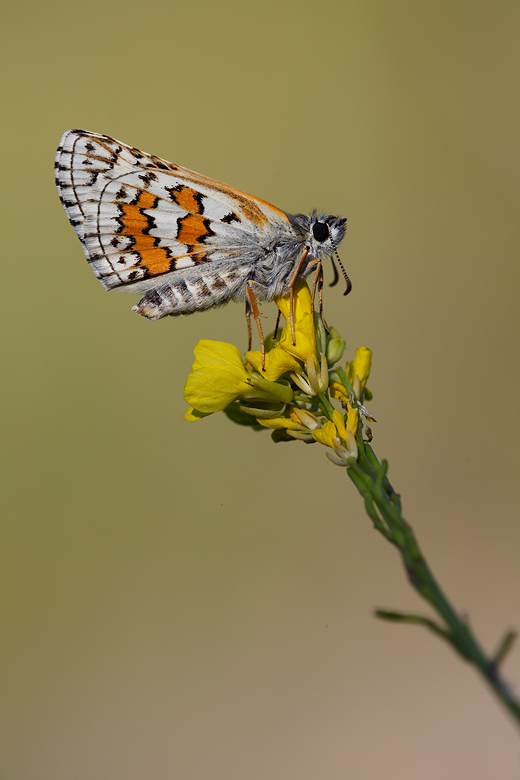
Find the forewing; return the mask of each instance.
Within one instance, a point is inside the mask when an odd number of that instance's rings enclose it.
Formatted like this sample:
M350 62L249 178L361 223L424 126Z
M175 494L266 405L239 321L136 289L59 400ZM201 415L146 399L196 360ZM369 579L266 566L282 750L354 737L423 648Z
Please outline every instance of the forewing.
M277 235L292 230L285 214L274 206L204 176L128 146L108 137L79 130L70 130L63 135L56 156L56 183L61 202L81 242L89 264L106 289L125 285L129 291L141 290L161 284L160 276L210 262L236 259L268 246Z

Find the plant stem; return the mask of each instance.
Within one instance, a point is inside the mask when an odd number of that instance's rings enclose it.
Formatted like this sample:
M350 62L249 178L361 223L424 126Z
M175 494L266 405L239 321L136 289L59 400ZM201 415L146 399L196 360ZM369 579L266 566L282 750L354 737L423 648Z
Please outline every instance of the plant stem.
M421 624L449 642L460 655L479 670L499 699L510 712L520 725L520 702L513 694L507 683L501 676L499 666L515 639L515 633L510 631L505 634L494 656L488 658L473 634L467 621L457 613L438 584L423 555L413 531L402 515L399 497L393 489L386 475L388 465L385 460L380 464L371 447L363 441L360 425L357 439L359 455L358 462L352 461L348 474L365 501L365 508L376 529L399 550L409 581L414 588L433 608L442 621L441 625L426 616L382 610L376 612L377 616L391 621Z

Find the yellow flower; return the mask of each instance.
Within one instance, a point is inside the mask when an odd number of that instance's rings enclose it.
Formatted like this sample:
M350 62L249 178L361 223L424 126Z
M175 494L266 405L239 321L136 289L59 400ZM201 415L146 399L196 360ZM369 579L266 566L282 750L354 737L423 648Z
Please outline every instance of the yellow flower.
M359 347L356 351L356 355L353 361L347 364L346 368L346 372L349 380L353 386L357 396L364 390L370 372L372 357L372 351L365 347ZM359 390L355 386L355 379L356 375L359 379Z
M186 382L184 396L190 408L185 415L185 419L192 421L225 408L233 401L239 398L249 400L280 401L272 394L255 386L255 376L248 374L244 367L240 353L234 345L222 342L209 340L200 340L194 350L195 360Z
M284 350L304 363L311 357L317 362L315 329L314 328L314 315L310 291L305 281L300 281L294 286L293 305L295 340L294 345L290 320L290 295L288 294L274 300L287 321L278 343Z
M344 386L337 382L332 382L329 386L329 391L332 398L339 401L345 407L349 405L349 396L347 391Z
M319 442L329 447L333 448L333 440L340 438L345 442L349 441L348 431L346 427L343 414L339 410L334 410L332 417L333 417L333 421L327 421L321 429L313 431L313 437Z
M333 440L338 438L338 433L335 425L332 421L327 421L322 428L314 431L312 433L313 438L318 442L326 446L333 448Z
M291 418L295 421L299 422L303 425L310 431L316 430L320 427L320 423L317 417L306 409L299 408L294 406L291 411Z
M320 430L314 430L312 433L313 438L317 441L332 449L333 453L326 452L328 458L336 465L348 467L350 458L357 458L358 453L356 441L358 414L357 409L351 409L348 414L346 427L343 414L336 409L333 413L333 421L327 421Z
M320 428L320 423L316 416L304 409L293 407L292 406L289 417L282 417L267 419L257 419L257 422L267 428L291 430L309 434L309 439L312 431Z
M327 390L329 379L327 360L325 354L321 354L321 365L318 371L314 357L308 356L305 366L307 373L300 371L297 373L291 373L291 377L294 383L305 393L312 396L317 395Z

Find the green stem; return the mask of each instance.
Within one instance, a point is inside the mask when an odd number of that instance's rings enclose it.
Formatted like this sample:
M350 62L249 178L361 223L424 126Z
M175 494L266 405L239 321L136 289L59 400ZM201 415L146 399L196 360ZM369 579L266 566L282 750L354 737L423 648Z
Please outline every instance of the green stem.
M494 656L488 658L473 634L467 621L457 613L438 584L423 555L413 531L401 514L400 500L386 477L387 461L379 462L372 449L358 436L359 459L347 472L364 500L366 510L378 531L399 550L411 585L433 608L442 619L444 626L426 617L379 610L376 614L386 620L422 624L449 642L462 657L478 669L499 699L520 724L520 703L500 674L499 665L512 644L515 635L513 631L506 634Z
M341 382L347 391L348 392L353 394L354 398L356 398L354 390L348 378L346 372L339 366L335 369L339 377Z
M332 422L332 417L334 410L334 408L330 402L326 394L321 392L315 397L319 399L321 408L323 409L328 419Z
M410 613L403 613L379 609L375 611L375 615L380 618L393 622L397 622L423 625L446 640L451 642L451 637L448 631L444 629L434 621L424 616Z

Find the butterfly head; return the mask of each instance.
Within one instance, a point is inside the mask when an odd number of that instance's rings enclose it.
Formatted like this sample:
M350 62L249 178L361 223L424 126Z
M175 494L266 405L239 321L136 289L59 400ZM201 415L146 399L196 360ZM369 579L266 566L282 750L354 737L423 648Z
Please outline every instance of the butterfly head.
M331 255L336 251L346 232L346 219L329 215L323 215L313 214L310 218L310 237L311 249L316 256Z
M315 211L309 215L298 214L294 215L287 214L292 224L293 228L299 236L308 246L310 256L314 258L324 258L334 254L346 233L346 218L323 214Z
M338 247L346 233L346 222L345 218L313 212L310 216L298 215L294 219L293 224L306 234L306 240L309 250L310 257L321 259L328 256L332 259L335 254L341 268L346 284L345 296L349 293L352 287L350 280L344 269L337 252ZM333 262L335 277L331 286L337 283L338 277L336 268Z

